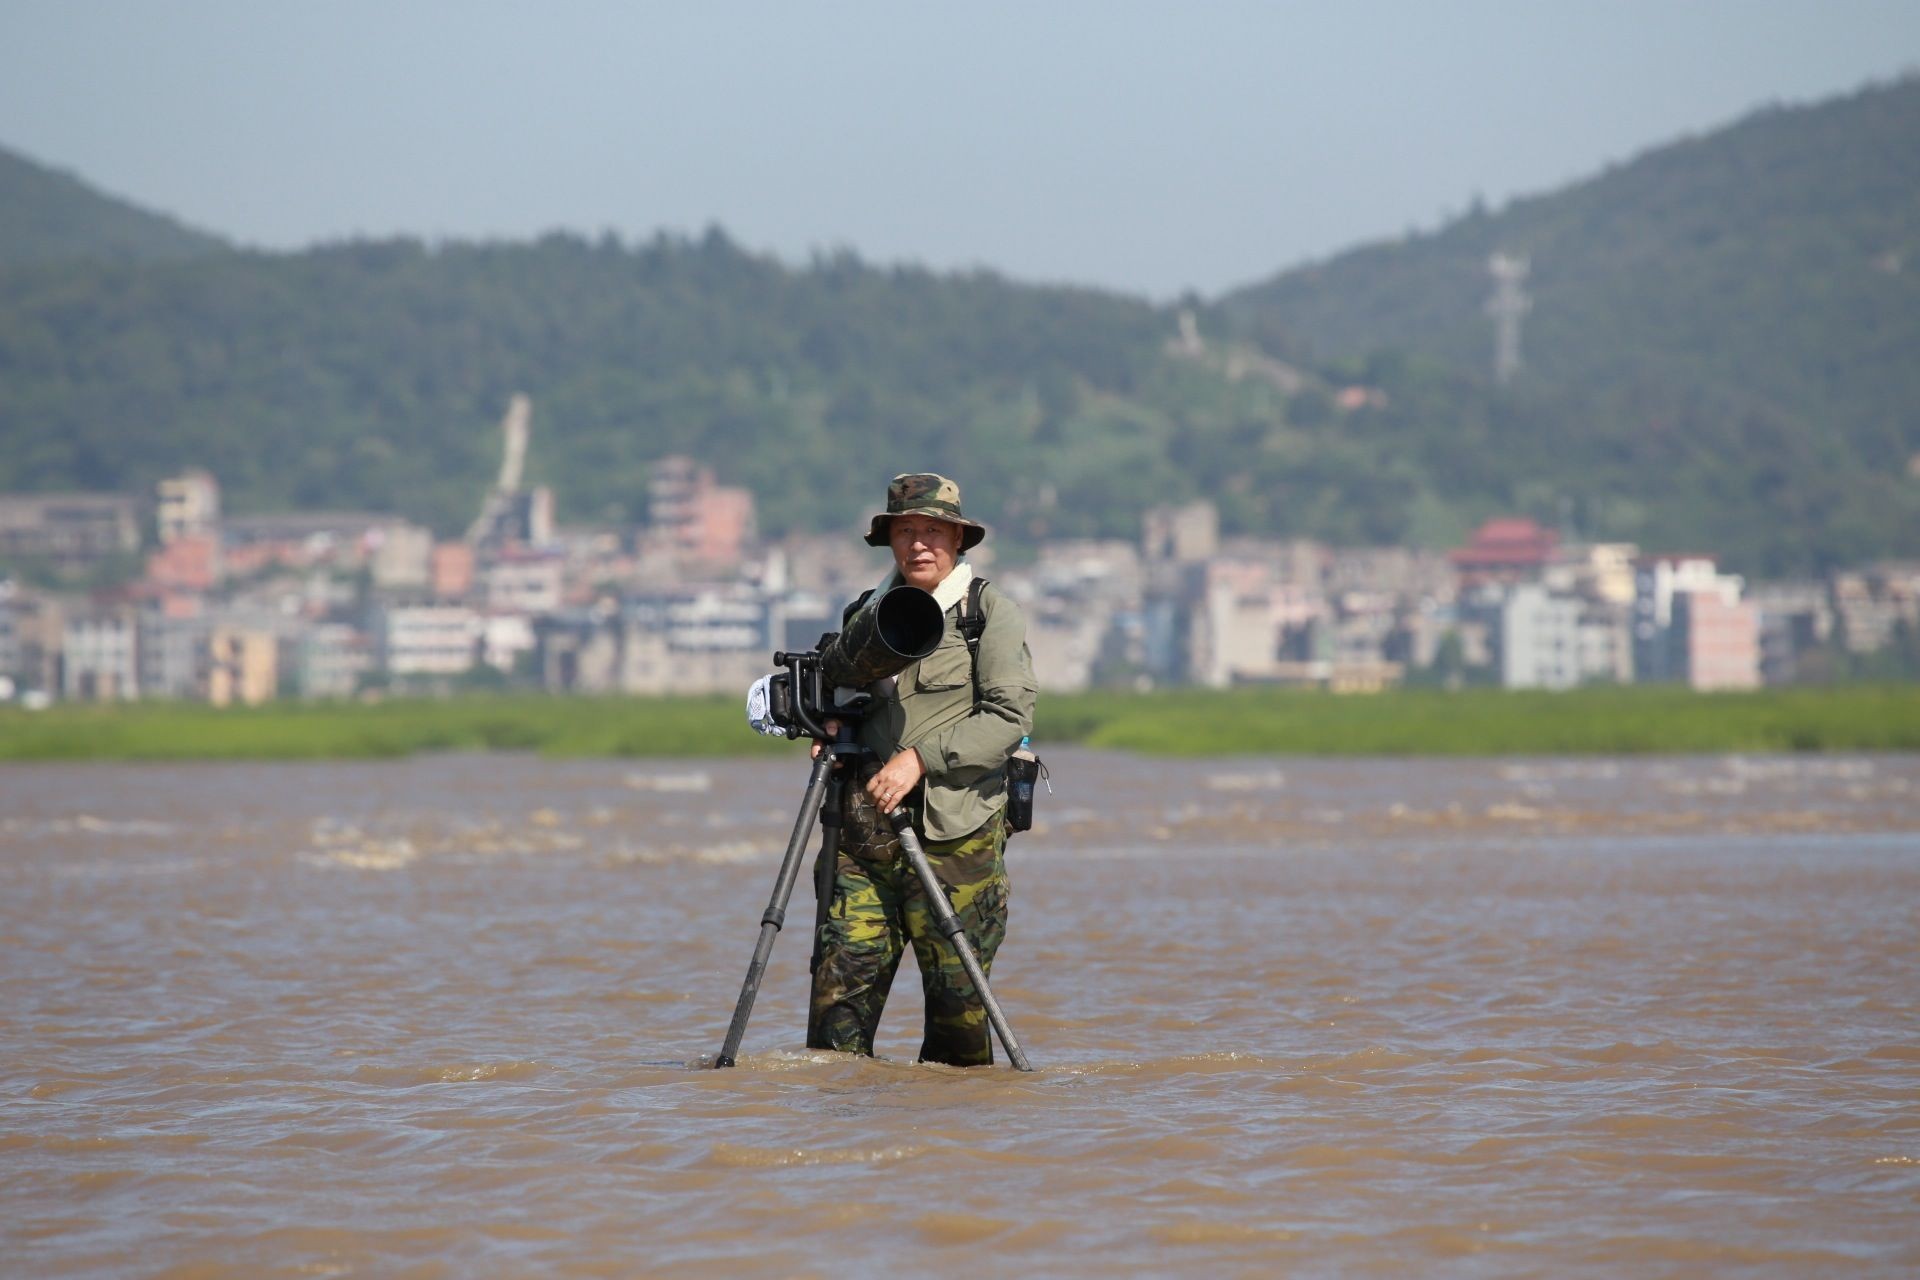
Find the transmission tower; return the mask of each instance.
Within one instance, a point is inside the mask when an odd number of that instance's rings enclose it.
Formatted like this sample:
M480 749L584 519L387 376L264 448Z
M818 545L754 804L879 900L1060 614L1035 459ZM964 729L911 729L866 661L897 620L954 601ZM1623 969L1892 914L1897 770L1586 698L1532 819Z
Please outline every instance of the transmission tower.
M1520 337L1522 319L1531 309L1532 301L1523 288L1530 269L1529 257L1496 252L1488 259L1488 269L1494 280L1494 291L1487 303L1487 311L1495 323L1494 377L1497 384L1506 385L1521 368Z

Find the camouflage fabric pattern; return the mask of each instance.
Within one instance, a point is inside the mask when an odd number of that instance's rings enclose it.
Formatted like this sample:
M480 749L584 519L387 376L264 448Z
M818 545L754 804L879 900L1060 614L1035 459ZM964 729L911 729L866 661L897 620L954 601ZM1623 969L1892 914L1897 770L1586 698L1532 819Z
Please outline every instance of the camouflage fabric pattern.
M904 863L904 853L897 835L865 789L865 785L879 770L878 762L871 762L860 773L859 784L846 787L840 831L841 850L858 862L868 864Z
M985 526L965 518L962 513L960 489L956 481L934 473L906 473L894 477L889 486L886 511L873 517L865 542L874 546L888 546L890 519L897 515L928 515L962 525L962 551L977 545L986 535Z
M808 1046L871 1055L878 1025L896 970L907 946L911 944L920 970L926 1009L920 1060L960 1066L990 1065L994 1058L986 1012L952 945L937 931L923 888L889 829L884 843L873 832L886 826L868 801L863 822L855 802L848 803L820 966L813 979ZM1007 928L1009 889L1004 863L1005 819L997 815L981 829L959 840L925 844L928 858L988 977Z
M829 687L862 688L885 677L899 673L925 653L904 654L894 650L894 643L909 643L920 634L931 634L924 647L929 651L938 642L945 624L941 609L931 594L916 587L901 585L884 592L876 592L848 620L839 636L822 653L821 674ZM896 611L892 617L912 619L904 635L888 635L879 622L883 606Z

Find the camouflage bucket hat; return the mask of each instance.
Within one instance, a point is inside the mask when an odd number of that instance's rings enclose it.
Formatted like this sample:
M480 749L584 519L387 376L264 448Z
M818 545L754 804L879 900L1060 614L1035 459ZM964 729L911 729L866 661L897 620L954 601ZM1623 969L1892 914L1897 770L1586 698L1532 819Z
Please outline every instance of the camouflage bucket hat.
M954 481L934 473L907 473L895 477L889 485L886 511L873 517L865 541L872 546L889 545L889 528L892 517L902 515L922 515L935 517L962 526L960 550L967 551L986 537L986 527L962 516L959 485Z

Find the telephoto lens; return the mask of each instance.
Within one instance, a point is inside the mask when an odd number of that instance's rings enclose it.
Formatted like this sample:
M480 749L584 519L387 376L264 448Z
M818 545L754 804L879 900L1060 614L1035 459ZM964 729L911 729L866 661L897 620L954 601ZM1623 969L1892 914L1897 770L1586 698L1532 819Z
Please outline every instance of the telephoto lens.
M821 655L821 675L830 687L860 688L897 673L931 652L940 642L945 624L944 612L931 594L919 588L903 584L870 599Z

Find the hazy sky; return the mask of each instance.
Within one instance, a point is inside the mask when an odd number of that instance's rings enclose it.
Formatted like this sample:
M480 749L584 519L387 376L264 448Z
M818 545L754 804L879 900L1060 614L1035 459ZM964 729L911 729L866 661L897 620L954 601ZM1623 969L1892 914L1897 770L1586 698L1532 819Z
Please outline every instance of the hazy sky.
M869 259L994 268L1019 278L1093 283L1166 297L1188 287L1211 293L1368 239L1433 225L1480 193L1491 202L1552 187L1677 136L1725 123L1766 101L1808 101L1920 66L1920 0L1722 0L1342 3L702 4L212 0L127 3L0 0L0 142L130 199L257 246L286 247L360 234L519 238L556 227L639 236L719 222L745 243L797 261L816 249L850 246Z

